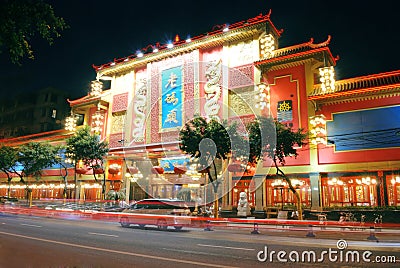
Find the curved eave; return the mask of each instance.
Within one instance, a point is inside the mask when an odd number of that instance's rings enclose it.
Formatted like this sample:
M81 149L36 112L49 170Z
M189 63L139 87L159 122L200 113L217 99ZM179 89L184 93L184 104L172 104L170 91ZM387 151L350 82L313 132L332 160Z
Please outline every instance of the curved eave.
M217 34L197 40L193 40L189 43L177 46L173 48L160 51L156 53L151 53L139 58L130 59L117 63L113 66L101 67L97 68L97 77L106 76L110 76L129 70L146 66L148 63L183 54L199 49L206 49L222 45L229 42L235 42L247 39L260 34L265 30L267 19L257 23L258 24L251 25L244 28L230 30L229 32Z
M39 133L23 136L13 138L3 139L0 140L0 143L12 147L17 146L28 143L29 142L53 142L62 141L74 134L64 129L60 129L60 130L49 131L47 132Z
M321 85L314 85L314 91L308 96L308 100L323 102L329 101L329 102L347 99L364 97L371 98L372 96L376 96L380 98L385 96L389 97L398 96L400 89L400 70L370 75L336 81L335 84L335 91L331 92L322 92Z
M398 84L364 88L346 91L342 91L329 93L323 95L311 96L307 97L309 101L315 101L319 103L331 104L335 104L362 100L375 99L394 97L400 97L400 83Z
M336 60L332 55L329 48L327 47L320 47L322 48L318 48L300 52L271 58L262 60L255 62L255 66L260 67L268 66L270 70L279 69L283 67L280 65L291 64L298 65L301 63L296 63L296 61L303 61L303 62L316 57L319 54L323 55L323 53L327 53L329 56L329 58L333 65L334 67L336 64ZM321 60L323 59L322 57Z
M80 107L85 106L96 105L99 103L106 105L109 104L105 101L101 99L110 93L109 90L105 90L101 95L94 97L89 96L91 95L87 95L81 98L75 100L71 100L67 99L67 101L70 105L70 107Z

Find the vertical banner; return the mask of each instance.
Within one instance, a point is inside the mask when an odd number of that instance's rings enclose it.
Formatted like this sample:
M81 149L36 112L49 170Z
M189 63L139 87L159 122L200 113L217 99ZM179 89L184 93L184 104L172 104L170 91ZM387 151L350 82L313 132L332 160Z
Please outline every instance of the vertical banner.
M169 69L163 70L161 74L161 118L160 127L162 131L170 130L175 130L182 126L182 104L183 100L182 79L182 66L178 66Z

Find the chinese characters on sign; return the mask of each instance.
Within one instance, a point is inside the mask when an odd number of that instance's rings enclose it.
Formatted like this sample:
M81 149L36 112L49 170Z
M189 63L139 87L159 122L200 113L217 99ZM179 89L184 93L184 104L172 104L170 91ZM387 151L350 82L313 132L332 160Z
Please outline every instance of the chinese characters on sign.
M174 128L182 126L182 100L183 96L182 89L182 66L178 66L162 71L161 77L162 81L161 86L162 86L161 99L162 102L161 107L162 116L161 114L161 129L167 129Z

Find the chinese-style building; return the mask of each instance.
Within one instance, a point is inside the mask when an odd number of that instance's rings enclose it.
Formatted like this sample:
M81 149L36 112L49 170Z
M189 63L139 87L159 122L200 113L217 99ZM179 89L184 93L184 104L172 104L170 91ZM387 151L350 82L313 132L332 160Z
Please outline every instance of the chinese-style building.
M317 43L313 40L287 47L279 47L279 39L284 32L274 27L270 13L228 25L215 26L211 32L182 41L178 36L169 44L150 45L135 54L94 67L97 75L90 94L79 99L69 101L72 112L71 121L80 118L105 140L109 142L110 151L107 157L106 175L108 188L125 191L127 201L151 196L155 197L176 198L183 192L202 203L210 203L213 195L205 174L196 170L194 161L179 151L179 131L186 121L198 116L240 121L245 124L261 114L270 116L294 129L302 128L310 133L308 144L298 149L298 158L288 158L282 169L297 187L304 206L313 209L334 206L398 206L400 201L400 70L335 81L334 71L338 58L332 55L329 45L331 41L330 35L324 42ZM222 209L231 209L237 204L240 192L247 192L249 203L257 210L294 204L295 196L289 192L286 184L275 175L276 171L267 160L244 173L228 161L219 163L221 167L221 177L220 195ZM100 197L101 186L96 187L91 175L84 171L75 182L80 193L91 189L86 195L95 199ZM101 89L103 80L112 81L108 90ZM4 186L0 191L0 195L5 195ZM65 135L73 135L72 130Z

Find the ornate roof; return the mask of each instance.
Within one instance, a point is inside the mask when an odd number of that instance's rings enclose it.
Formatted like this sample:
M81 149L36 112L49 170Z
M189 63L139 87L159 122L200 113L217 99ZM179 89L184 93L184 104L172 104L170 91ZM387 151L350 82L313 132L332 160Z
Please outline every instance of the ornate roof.
M298 65L303 64L303 62L313 58L313 57L318 56L320 57L320 61L324 61L325 55L329 56L325 59L329 61L330 65L336 65L336 61L340 58L336 57L335 59L332 55L328 46L332 36L328 36L327 40L323 42L315 44L312 37L309 42L307 42L291 46L282 48L275 50L273 56L265 59L260 60L254 63L257 66L263 66L268 65L270 68L270 70L286 67L281 65L286 65L291 64Z
M388 94L391 96L400 96L400 70L388 72L364 76L336 81L335 84L335 90L328 92L322 92L321 84L314 85L313 92L308 96L308 100L325 101L330 101L334 100L337 102L354 97L364 96L370 97L376 95Z
M70 105L70 107L75 107L85 105L96 104L102 102L102 103L105 102L101 99L103 98L107 95L111 93L110 92L109 90L103 90L103 91L100 95L96 96L92 96L89 94L85 96L78 99L74 100L67 99L67 101Z
M255 34L264 31L266 26L277 36L279 37L283 30L277 30L273 23L270 21L271 9L267 15L259 14L258 16L232 24L215 25L211 31L192 38L190 38L190 42L183 40L176 40L173 44L173 48L168 48L166 44L149 45L141 50L145 54L141 57L139 57L135 54L130 56L118 59L114 59L114 61L99 66L93 65L99 77L103 75L111 75L135 67L140 67L146 65L148 62L160 60L164 58L174 56L201 48L206 48L224 44L226 42L237 41L252 37ZM157 52L153 52L153 48L157 48ZM223 30L228 27L228 31Z

